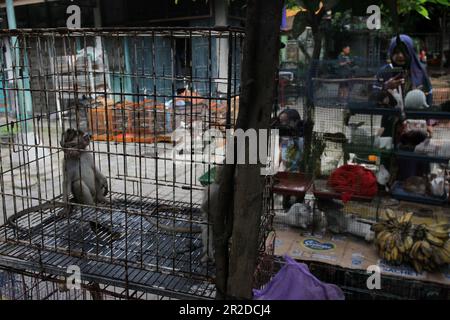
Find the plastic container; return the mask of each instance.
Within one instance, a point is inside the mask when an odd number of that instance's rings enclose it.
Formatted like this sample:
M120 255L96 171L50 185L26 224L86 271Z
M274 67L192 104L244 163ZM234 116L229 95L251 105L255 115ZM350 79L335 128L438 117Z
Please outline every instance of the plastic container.
M425 204L438 205L445 205L448 201L448 194L441 197L437 197L428 195L422 195L418 194L410 193L404 190L401 181L396 181L393 185L391 189L391 193L392 197L398 200L401 200L413 202Z

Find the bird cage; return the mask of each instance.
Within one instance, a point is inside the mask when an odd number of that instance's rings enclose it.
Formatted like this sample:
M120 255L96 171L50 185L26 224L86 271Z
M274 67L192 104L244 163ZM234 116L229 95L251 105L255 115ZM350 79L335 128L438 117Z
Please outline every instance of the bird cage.
M118 124L118 119L123 120L122 125L123 126L117 125L114 137L115 141L145 143L152 143L156 141L166 141L170 142L170 131L166 128L168 112L167 113L163 105L156 105L153 99L147 99L137 103L132 103L118 104L118 109L122 111L124 117L120 118L120 114L113 119L117 119L113 123Z

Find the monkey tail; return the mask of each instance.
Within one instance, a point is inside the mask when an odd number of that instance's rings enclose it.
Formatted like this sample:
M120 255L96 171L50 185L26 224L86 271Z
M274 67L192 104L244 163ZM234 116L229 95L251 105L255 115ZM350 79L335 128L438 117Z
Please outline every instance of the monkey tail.
M35 212L42 211L59 208L65 208L65 204L63 202L59 202L51 201L52 202L48 202L35 206L22 210L11 216L6 220L6 224L7 224L18 230L31 232L33 228L30 228L26 230L22 230L22 228L17 224L17 220L24 216L28 215Z
M192 227L176 227L167 225L160 223L158 223L157 219L153 217L145 216L145 219L153 225L158 227L157 228L170 233L187 233L194 234L201 233L202 229L197 226L196 228Z

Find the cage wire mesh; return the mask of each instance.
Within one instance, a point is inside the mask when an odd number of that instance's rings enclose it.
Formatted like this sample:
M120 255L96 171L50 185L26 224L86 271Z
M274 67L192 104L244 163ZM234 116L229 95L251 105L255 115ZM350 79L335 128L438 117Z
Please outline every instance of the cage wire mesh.
M415 280L404 281L404 279L388 275L382 275L381 281L382 285L380 290L372 290L367 288L367 274L365 271L349 269L320 262L310 261L301 261L307 265L312 275L321 281L337 285L343 291L346 300L415 300L419 299L428 300L434 300L449 299L449 294L448 287L444 285L427 283ZM262 289L286 263L281 257L266 256L264 267L259 271L259 276L263 284L258 288Z
M169 300L170 298L135 290L129 290L111 285L85 281L78 284L79 288L74 286L70 287L71 283L64 277L59 277L52 275L39 273L25 272L22 270L8 269L0 270L0 300Z
M353 65L343 70L338 60L321 60L311 64L312 68L301 86L307 88L295 105L287 107L297 110L302 116L303 124L309 119L314 123L312 131L310 156L300 159L300 174L305 180L305 194L301 197L296 197L294 203L283 201L283 210L277 209L276 221L310 230L314 232L352 233L363 239L370 229L370 224L364 223L364 219L376 220L378 199L370 197L361 197L357 195L363 188L363 178L351 186L341 186L334 173L338 168L348 164L358 165L377 174L380 168L382 149L378 147L381 120L382 116L375 114L359 114L350 112L349 108L354 101L367 101L380 64L376 63L372 60L354 59ZM354 200L363 200L368 202L364 209L352 210L353 201L342 203L342 196L345 192ZM308 99L315 107L307 106ZM313 182L310 189L306 181Z
M1 115L1 207L0 251L2 264L63 276L68 265L78 265L89 281L173 297L213 298L215 293L211 285L215 272L213 263L202 261L202 251L212 240L201 232L210 229L209 212L201 211L201 206L211 194L214 174L225 158L225 129L233 129L238 112L240 88L240 67L244 34L240 28L148 28L144 29L87 29L80 31L40 30L2 31L2 81L4 110ZM93 203L80 205L78 199L72 199L62 207L64 190L63 159L74 149L61 148L62 136L70 128L87 133L76 140L89 139L88 151L107 182L105 201L94 199ZM263 212L268 212L269 203L264 195ZM268 227L267 218L263 218L261 228ZM267 232L261 229L261 243ZM178 234L174 229L184 229Z
M448 158L444 150L449 135L448 126L448 82L433 80L433 99L430 104L428 95L408 98L409 91L403 92L401 98L393 91L386 91L380 79L388 79L399 70L383 70L384 63L354 59L353 65L344 70L337 60L313 61L304 83L306 89L296 103L282 106L276 115L287 109L294 109L300 112L304 125L308 119L313 122L310 153L296 173L298 177L312 176L312 186L300 197L290 197L290 202L275 198L275 230L288 230L292 227L300 227L305 235L317 235L320 239L324 236L351 235L347 240L372 242L374 235L371 227L389 208L398 215L408 212L415 212L412 221L413 225L430 224L440 221L449 221L448 206ZM307 262L313 272L320 280L335 283L343 289L348 299L418 299L448 298L448 288L444 285L425 284L418 281L404 281L400 278L390 277L382 278L389 283L387 290L374 293L366 289L364 273L317 262ZM260 277L266 284L281 265L274 262L265 261L261 268ZM433 195L431 186L438 181L442 182L438 195ZM427 99L427 106L417 104L422 99ZM409 193L402 188L405 183L411 188ZM359 167L354 173L354 164ZM351 169L344 165L353 165Z
M448 178L448 158L443 151L448 137L448 114L445 107L448 102L448 84L437 84L433 90L433 101L426 107L416 107L408 97L409 92L402 92L402 98L397 97L395 91L386 91L380 84L380 79L389 79L400 70L387 68L385 63L353 57L351 65L343 67L338 60L323 60L312 62L305 81L306 92L295 104L281 107L278 115L286 109L296 109L302 116L303 123L309 119L314 123L311 139L311 148L309 157L303 159L299 170L302 176L311 175L313 182L312 187L303 197L290 197L290 202L276 202L275 221L320 233L327 232L334 234L346 233L370 241L373 236L370 227L386 209L399 204L394 199L437 205L431 211L436 212L448 202L448 187L441 190L438 196L433 195L430 186L437 177L446 185ZM401 186L405 183L417 188L420 192L405 193ZM437 219L433 214L428 214L429 219ZM348 167L344 165L357 165L358 169ZM445 214L438 219L448 220ZM417 216L422 215L414 208ZM420 186L412 184L418 181Z

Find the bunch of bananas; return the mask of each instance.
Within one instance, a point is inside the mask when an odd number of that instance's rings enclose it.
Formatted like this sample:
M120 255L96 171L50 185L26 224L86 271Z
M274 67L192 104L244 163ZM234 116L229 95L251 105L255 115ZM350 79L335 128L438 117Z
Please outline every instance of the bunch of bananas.
M435 270L440 266L450 263L450 241L449 239L450 225L446 223L439 223L431 225L422 225L413 226L411 220L413 213L405 213L399 218L392 210L388 209L384 212L386 217L379 222L373 225L372 229L375 233L375 241L380 257L393 264L400 264L404 262L410 262L415 270L420 273L423 269L431 271Z
M450 252L449 229L449 225L445 223L438 223L440 224L426 225L418 225L415 229L413 235L414 241L415 241L409 253L409 257L412 265L419 274L423 269L430 271L436 270L440 266L450 263Z
M392 210L388 209L385 211L386 219L381 220L379 223L373 225L372 229L375 233L375 245L377 246L379 254L382 258L394 264L400 264L407 259L409 251L414 244L413 239L410 234L412 225L411 220L413 213L406 213L399 218L395 214Z

